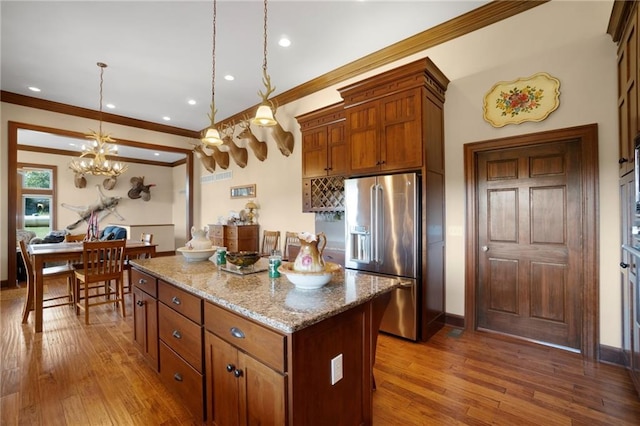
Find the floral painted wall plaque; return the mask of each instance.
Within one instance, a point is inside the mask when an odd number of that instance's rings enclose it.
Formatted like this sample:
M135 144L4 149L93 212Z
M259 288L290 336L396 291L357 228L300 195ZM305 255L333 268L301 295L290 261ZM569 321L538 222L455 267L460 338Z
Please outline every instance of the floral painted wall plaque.
M530 77L517 79L513 81L496 83L484 98L483 115L485 120L495 127L502 127L508 124L517 124L527 121L542 121L559 106L559 80L546 73L538 73Z

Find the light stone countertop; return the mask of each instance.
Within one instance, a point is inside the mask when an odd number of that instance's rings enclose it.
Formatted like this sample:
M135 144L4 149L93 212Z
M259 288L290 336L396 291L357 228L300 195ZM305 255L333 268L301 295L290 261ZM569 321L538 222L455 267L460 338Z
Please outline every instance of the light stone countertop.
M349 270L342 270L334 275L330 283L317 290L299 290L283 275L278 278L270 278L267 271L244 275L245 276L221 270L211 261L189 262L181 255L130 260L132 266L209 301L263 324L285 333L292 333L363 303L400 286L400 280ZM260 259L255 267L266 267L267 259Z

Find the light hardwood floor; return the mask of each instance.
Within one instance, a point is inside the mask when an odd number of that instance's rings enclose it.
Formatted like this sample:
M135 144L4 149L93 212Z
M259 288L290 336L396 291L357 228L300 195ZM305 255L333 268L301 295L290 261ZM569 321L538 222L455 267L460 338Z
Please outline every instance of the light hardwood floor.
M458 336L448 326L426 343L417 344L384 335L380 336L375 371L377 389L374 393L374 425L640 425L640 401L624 369L615 366L583 362L579 355L528 343L523 343L486 334L465 332ZM44 310L44 333L33 333L33 317L27 325L19 324L25 289L0 290L1 370L0 381L0 420L2 425L196 425L201 424L162 385L158 376L145 363L132 343L132 316L122 319L117 311L107 305L91 311L92 325L88 326L67 307ZM127 303L128 315L132 313L130 295Z

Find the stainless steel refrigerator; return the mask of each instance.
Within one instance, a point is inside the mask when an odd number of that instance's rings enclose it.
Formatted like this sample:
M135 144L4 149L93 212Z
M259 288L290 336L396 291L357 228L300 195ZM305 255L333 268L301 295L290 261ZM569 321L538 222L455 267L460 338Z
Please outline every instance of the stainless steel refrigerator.
M401 288L395 289L382 321L380 330L415 341L418 335L418 300L420 277L420 267L419 248L421 239L419 207L420 203L419 176L414 173L345 179L345 197L346 201L345 214L346 239L345 244L345 268L370 272L386 276L397 277L403 284Z

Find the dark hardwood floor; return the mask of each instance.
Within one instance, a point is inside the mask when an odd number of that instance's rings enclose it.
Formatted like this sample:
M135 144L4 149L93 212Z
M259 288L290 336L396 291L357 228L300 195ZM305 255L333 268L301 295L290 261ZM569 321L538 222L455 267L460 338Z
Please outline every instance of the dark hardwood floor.
M640 401L625 370L621 367L585 362L578 355L551 348L482 333L458 333L447 327L435 335L429 342L418 344L383 335L379 339L375 372L377 389L374 393L374 425L640 425ZM161 383L159 377L145 363L132 343L132 316L122 319L117 311L108 306L100 306L90 313L92 325L88 326L67 307L44 310L44 333L33 333L33 317L26 326L19 323L25 289L0 290L1 365L0 386L0 421L2 425L196 425L200 424ZM48 285L49 291L64 291L64 280L59 285ZM131 315L131 296L127 296L127 313Z

